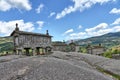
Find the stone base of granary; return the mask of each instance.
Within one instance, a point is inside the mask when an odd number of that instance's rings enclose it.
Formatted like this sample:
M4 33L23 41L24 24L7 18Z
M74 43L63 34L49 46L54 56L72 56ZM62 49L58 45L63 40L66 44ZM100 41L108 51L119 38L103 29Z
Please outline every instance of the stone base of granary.
M49 54L52 50L50 49L53 49L49 47L43 48L45 47L39 47L33 48L27 47L29 48L19 49L14 49L14 53L17 55L23 55L30 56L43 55Z

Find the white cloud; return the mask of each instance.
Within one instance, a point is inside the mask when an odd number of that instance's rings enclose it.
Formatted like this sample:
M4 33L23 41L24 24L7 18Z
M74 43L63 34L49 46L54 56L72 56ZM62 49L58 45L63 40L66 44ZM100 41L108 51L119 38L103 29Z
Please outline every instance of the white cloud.
M119 32L120 30L120 26L114 26L114 28L113 28L115 32Z
M50 13L51 14L47 17L51 17L55 15L57 13L54 12Z
M32 22L26 22L25 24L24 20L14 20L12 21L7 21L9 22L1 21L0 22L0 26L1 24L0 29L0 34L2 34L4 36L9 36L11 33L15 28L15 24L18 23L18 28L19 26L20 30L27 31L33 31L34 29L34 27L32 26L34 26Z
M31 5L29 1L30 0L0 0L0 11L7 11L13 8L20 9L24 9L28 11L32 9Z
M74 31L73 29L68 29L70 30L65 31L63 35L65 35Z
M79 24L78 29L81 29L83 27L80 25Z
M110 26L106 23L101 23L97 25L97 26L85 29L85 31L76 33L72 33L66 36L66 40L77 39L82 39L95 36L99 36L112 32L116 32L120 31L120 26L116 26L108 27Z
M108 28L108 24L106 23L101 23L96 26L91 28L84 29L86 30L84 31L86 31L88 36L90 37L94 36L98 36L111 32L111 29Z
M96 36L100 36L108 33L112 31L113 30L109 28L105 28L107 29L104 29L96 31L91 32L87 32L87 34L89 37Z
M84 31L89 32L91 32L96 31L107 28L108 26L108 24L106 23L100 23L100 24L92 28L89 28Z
M77 33L73 33L69 34L66 38L67 40L76 39L84 39L90 37L96 36L100 36L111 32L115 32L120 31L120 26L115 26L117 27L110 28L106 28L101 30L90 32L85 32L87 31ZM116 29L118 30L115 30Z
M113 14L120 14L120 9L114 8L108 13Z
M112 24L112 25L116 25L120 24L120 18L117 18Z
M38 29L42 29L43 25L44 25L44 21L38 21L36 22L39 26Z
M68 6L70 7L64 9L62 12L57 14L56 19L59 19L63 17L68 14L70 14L70 13L75 11L75 10L72 6Z
M68 36L65 38L68 40L77 39L81 39L86 37L86 32L80 32L78 33L72 33Z
M115 0L73 0L71 1L75 4L72 6L70 6L66 8L62 11L60 12L62 13L58 13L56 17L56 19L59 19L67 15L68 14L72 13L73 12L78 11L82 12L84 10L89 8L93 5L98 3L102 5L103 3L107 3L111 1L117 1Z
M36 10L36 13L40 13L44 6L44 4L40 4Z

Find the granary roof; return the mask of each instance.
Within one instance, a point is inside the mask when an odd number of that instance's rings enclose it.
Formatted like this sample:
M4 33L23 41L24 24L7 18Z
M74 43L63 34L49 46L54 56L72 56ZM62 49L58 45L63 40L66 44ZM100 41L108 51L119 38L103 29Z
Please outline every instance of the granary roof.
M100 48L105 48L103 45L102 47L100 43L98 46L90 46L90 44L87 48L97 49Z
M53 37L50 35L38 33L29 32L23 31L18 31L14 30L11 34L10 36L13 36L14 33L21 34L22 34L26 35L24 34L29 35L35 35L47 37Z
M52 42L52 45L55 46L66 46L68 45L64 42L63 42L55 41L57 42Z
M46 34L36 33L23 31L20 31L17 23L16 22L16 27L14 31L12 32L10 36L13 36L15 33L19 35L19 34L30 35L34 35L46 37L53 37L50 35L49 34L47 29Z
M91 47L96 49L97 48L105 48L102 46L95 46Z

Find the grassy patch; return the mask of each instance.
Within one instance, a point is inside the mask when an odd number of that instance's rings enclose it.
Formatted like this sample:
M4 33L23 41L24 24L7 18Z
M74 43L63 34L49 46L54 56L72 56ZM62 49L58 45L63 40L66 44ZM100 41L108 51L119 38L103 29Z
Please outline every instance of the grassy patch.
M120 75L114 73L104 69L99 67L96 67L96 69L103 73L107 74L111 76L117 80L120 80Z

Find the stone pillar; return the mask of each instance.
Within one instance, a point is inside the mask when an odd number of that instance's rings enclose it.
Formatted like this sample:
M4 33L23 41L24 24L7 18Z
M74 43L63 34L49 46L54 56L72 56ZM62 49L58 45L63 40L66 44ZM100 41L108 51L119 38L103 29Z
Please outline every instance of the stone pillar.
M54 52L53 47L51 47L51 51L49 52L53 52L53 50Z
M44 55L45 54L45 50L46 49L42 48L42 53L41 51L40 55Z
M44 54L48 53L47 52L46 48L44 48Z
M40 46L40 56L42 53L42 48Z
M16 55L20 55L18 53L18 49L16 49Z
M45 55L47 52L46 48L43 49Z
M36 56L36 49L34 48L33 47L32 52L33 56Z
M79 46L75 46L75 52L79 52L80 51L80 47Z
M44 49L42 47L42 51L41 55L45 54L44 53Z
M18 55L22 55L22 49L19 49L18 51Z

